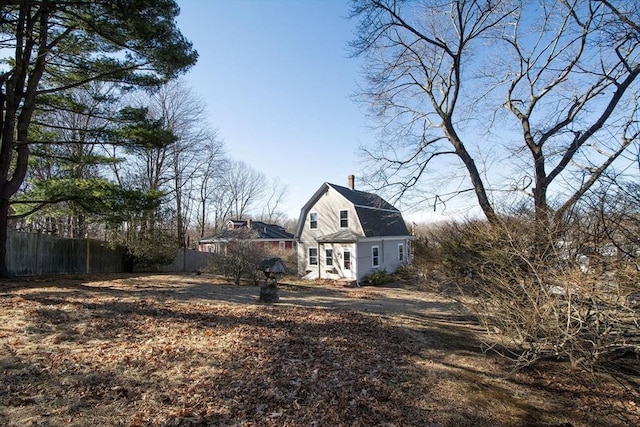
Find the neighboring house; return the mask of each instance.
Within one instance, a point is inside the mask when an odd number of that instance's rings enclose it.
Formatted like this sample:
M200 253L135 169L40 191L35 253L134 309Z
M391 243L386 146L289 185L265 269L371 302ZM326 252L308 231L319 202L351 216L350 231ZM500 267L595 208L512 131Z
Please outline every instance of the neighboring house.
M227 245L229 241L237 239L249 240L257 247L274 250L294 250L296 246L294 235L286 231L283 227L258 221L246 220L247 221L233 220L229 220L225 225L224 229L217 233L209 237L202 239L198 242L198 250L202 252L221 253L226 253Z
M411 237L400 211L377 195L354 189L354 176L349 175L349 188L327 183L323 184L302 209L295 236L298 241L298 270L305 278L312 279L318 278L355 280L358 284L372 270L385 270L390 273L394 272L399 266L410 263L410 245Z

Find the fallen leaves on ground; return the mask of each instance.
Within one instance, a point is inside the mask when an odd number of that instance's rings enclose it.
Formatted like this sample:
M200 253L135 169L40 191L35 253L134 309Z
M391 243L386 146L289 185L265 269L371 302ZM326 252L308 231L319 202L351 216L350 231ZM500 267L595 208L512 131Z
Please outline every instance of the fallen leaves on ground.
M514 425L535 425L543 419L564 420L562 416L535 415L536 408L517 400L502 378L464 372L451 364L456 350L461 357L482 357L469 351L469 343L446 343L457 336L446 331L408 329L391 318L371 313L256 303L246 305L211 299L176 297L179 286L166 286L175 293L157 294L108 282L55 288L55 282L34 285L0 292L0 372L3 380L0 390L0 423L10 425L242 426L342 426ZM638 412L636 396L615 401L622 411ZM362 291L348 295L352 298L383 298L383 293ZM511 408L486 411L493 397ZM519 389L531 378L522 373ZM161 283L153 288L164 292ZM529 387L522 394L534 394Z

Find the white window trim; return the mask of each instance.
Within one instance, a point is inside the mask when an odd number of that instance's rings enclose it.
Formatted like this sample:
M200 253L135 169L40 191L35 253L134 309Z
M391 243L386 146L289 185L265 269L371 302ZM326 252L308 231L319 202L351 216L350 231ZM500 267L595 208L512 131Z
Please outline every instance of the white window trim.
M310 212L309 215L309 228L312 229L318 229L319 217L318 213L316 212ZM313 217L315 214L315 228L313 225L312 215Z
M308 248L308 259L309 265L317 266L318 264L318 249L315 247L312 247ZM313 256L311 254L312 249L313 251L314 249L316 253L315 257L315 261L317 262L313 263L312 260Z
M347 249L344 249L343 252L343 266L344 270L351 271L352 269L353 260L351 254L352 256L352 254L351 250ZM349 254L348 259L349 257L349 267L347 268L345 264L345 261L347 257L346 254Z
M371 250L372 260L372 267L375 268L379 268L380 266L380 250L379 246L375 245L376 246L372 246ZM374 250L377 250L377 255L374 255Z
M349 222L350 220L349 215L349 211L348 209L344 209L339 211L339 228L344 229L348 229L349 227ZM344 212L346 213L346 226L343 226L342 223L343 220L342 215L343 211Z
M405 256L404 243L399 243L398 246L398 260L401 261L405 261Z
M327 267L333 267L334 253L333 249L332 248L330 249L325 249L325 263ZM330 257L328 256L327 255L329 251L331 252L331 256Z

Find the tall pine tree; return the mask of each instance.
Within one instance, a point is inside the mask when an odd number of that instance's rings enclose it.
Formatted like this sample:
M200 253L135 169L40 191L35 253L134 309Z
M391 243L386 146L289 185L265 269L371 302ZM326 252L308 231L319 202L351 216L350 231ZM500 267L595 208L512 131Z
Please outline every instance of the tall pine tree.
M127 86L152 86L157 85L187 70L197 60L197 53L176 27L175 20L180 10L173 0L101 0L83 1L23 0L6 3L0 10L0 52L11 52L10 57L3 58L0 67L0 276L8 276L5 258L8 222L12 200L23 184L28 169L31 150L30 131L35 112L44 99L87 84L94 81L104 81ZM117 210L117 203L109 208Z

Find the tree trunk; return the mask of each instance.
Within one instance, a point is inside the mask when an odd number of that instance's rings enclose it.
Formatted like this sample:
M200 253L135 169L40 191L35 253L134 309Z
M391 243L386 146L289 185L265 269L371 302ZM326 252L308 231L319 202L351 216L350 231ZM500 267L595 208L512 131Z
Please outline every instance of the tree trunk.
M550 221L549 212L549 207L547 203L547 195L546 186L542 183L538 183L533 191L534 200L535 218L538 223L542 225L548 226Z
M461 160L465 166L470 178L479 204L489 223L494 224L498 223L498 217L487 195L483 181L473 159L461 140L458 136L451 121L450 116L445 119L444 126L444 132L450 142L454 148L457 155Z
M9 199L2 197L0 200L0 278L6 278L10 277L9 271L7 265L6 259L7 251L8 228L9 206L10 206Z
M183 212L181 188L179 186L176 178L176 217L177 239L178 247L183 248L186 244L186 240L184 227Z

